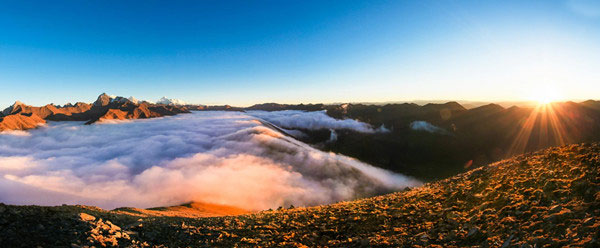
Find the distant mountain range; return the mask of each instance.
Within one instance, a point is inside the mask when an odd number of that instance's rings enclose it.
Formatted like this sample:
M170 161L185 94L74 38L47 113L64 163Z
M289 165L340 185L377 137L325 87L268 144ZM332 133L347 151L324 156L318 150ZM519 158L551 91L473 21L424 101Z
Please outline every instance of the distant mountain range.
M103 93L91 104L79 102L74 105L70 104L63 106L58 106L50 104L40 107L30 106L18 101L0 113L0 131L9 130L22 130L31 129L43 124L47 121L86 121L86 124L91 124L97 121L119 119L132 119L149 118L173 115L181 113L189 113L189 111L185 106L175 105L173 100L167 104L155 104L144 101L140 102L134 98L114 97Z
M35 107L17 102L0 113L0 130L24 130L34 128L48 121L84 121L89 124L104 120L152 118L196 111L279 111L283 110L324 111L327 115L336 119L352 119L367 123L376 128L382 128L390 132L363 133L351 130L310 130L294 127L280 127L289 130L299 131L302 135L288 134L322 150L335 152L350 156L371 164L428 181L451 176L466 170L517 154L552 146L584 142L600 141L600 101L568 102L555 103L533 107L504 107L497 104L488 104L473 108L467 108L457 102L419 104L409 103L377 105L363 104L285 104L269 103L259 104L244 108L227 105L213 106L184 104L181 100L162 98L156 103L101 94L94 103L79 103L62 106L50 105Z
M172 105L176 105L178 106L185 105L187 104L183 101L178 99L169 99L165 97L163 97L156 102L157 104Z
M505 107L494 103L469 109L456 102L419 104L411 103L378 105L356 104L302 104L294 105L267 103L244 108L228 106L176 105L182 102L168 100L168 104L153 103L103 94L93 103L78 103L74 105L34 107L18 102L0 113L0 130L22 130L36 127L48 121L84 121L88 125L102 120L150 118L205 110L236 111L280 111L285 110L322 111L319 116L357 120L386 131L361 132L351 129L314 129L280 126L265 121L267 126L323 150L344 154L383 168L430 182L420 187L410 188L391 194L322 206L269 210L248 214L246 210L217 204L191 203L178 206L151 209L121 208L109 211L87 206L61 206L53 207L0 205L0 243L7 247L48 245L80 247L85 246L169 247L206 246L214 247L287 245L291 246L382 247L438 247L442 246L517 247L598 247L600 217L600 101L568 102L546 104L533 107ZM563 146L532 152L540 147ZM238 215L246 215L203 218L207 216ZM564 145L585 142L589 144Z
M326 111L327 115L337 119L353 119L368 123L375 127L384 127L391 132L362 133L350 130L335 130L336 142L331 142L332 131L327 129L319 130L309 130L283 126L282 128L299 130L305 134L296 138L325 150L344 154L380 167L416 177L426 181L447 177L469 169L514 155L558 145L600 141L600 101L589 100L580 103L570 102L553 103L534 107L504 107L497 104L489 104L469 109L456 102L420 105L412 103L378 105L352 104L322 105L324 104L293 105L270 103L251 106L242 110L257 110L272 111L285 110Z

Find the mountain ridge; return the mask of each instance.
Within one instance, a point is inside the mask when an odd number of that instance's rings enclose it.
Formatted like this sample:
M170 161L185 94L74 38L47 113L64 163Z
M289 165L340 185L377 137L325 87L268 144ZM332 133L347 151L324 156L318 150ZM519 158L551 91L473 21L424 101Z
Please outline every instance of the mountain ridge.
M145 101L139 102L134 98L112 97L103 92L92 104L79 102L74 105L68 103L63 107L49 104L39 107L30 106L18 101L12 105L3 110L0 116L0 131L11 130L25 130L35 128L49 121L86 121L86 124L91 124L98 121L109 120L114 120L152 118L173 115L190 112L185 106L156 104L152 104Z

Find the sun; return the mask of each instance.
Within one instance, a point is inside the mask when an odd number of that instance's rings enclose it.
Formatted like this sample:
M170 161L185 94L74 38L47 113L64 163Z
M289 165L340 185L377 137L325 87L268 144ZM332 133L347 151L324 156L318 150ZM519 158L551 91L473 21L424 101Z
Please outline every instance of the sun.
M535 101L539 104L548 104L554 101L554 99L552 97L544 95L539 95L541 96L536 97Z
M529 98L531 100L536 102L540 105L545 105L559 100L560 96L559 92L553 89L549 89L547 88L545 89L541 88L543 89L538 89L533 92Z

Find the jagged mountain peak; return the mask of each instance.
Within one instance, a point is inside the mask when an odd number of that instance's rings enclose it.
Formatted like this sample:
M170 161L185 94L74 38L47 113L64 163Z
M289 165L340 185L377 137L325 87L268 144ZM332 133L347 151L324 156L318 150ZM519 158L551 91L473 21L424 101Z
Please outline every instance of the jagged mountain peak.
M102 93L102 94L98 96L97 100L93 103L93 106L104 106L108 105L111 101L112 97L106 94L107 93Z
M16 113L20 111L21 111L22 107L27 105L22 102L21 102L17 100L14 104L6 108L2 111L2 115L8 115Z
M132 101L128 98L123 97L119 96L113 98L111 98L110 102L113 103L111 102L124 103L131 102L135 104L137 104L137 101Z
M170 99L164 96L158 100L157 103L157 104L172 105L184 105L187 104L183 101L178 99Z
M101 93L93 104L78 102L74 105L70 103L60 106L49 104L39 107L30 106L18 101L0 113L0 131L13 129L22 130L29 129L37 127L41 123L45 123L45 120L58 121L85 121L90 124L100 120L109 119L132 119L149 118L180 114L190 112L184 105L183 101L172 99L168 99L170 102L169 106L158 106L145 101L139 101L133 97L126 98L119 96L112 96L105 93ZM4 117L18 114L25 115L25 117L10 117L19 123L30 122L28 125L8 125Z
M131 97L127 98L128 100L136 104L138 104L140 101L134 97L133 96L129 96Z

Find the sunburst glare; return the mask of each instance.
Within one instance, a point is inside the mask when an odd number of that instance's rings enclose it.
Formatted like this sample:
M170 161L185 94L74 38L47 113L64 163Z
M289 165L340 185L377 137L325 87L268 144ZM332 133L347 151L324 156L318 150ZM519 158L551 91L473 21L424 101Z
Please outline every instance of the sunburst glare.
M554 99L549 95L541 95L538 101L539 104L535 107L527 117L523 119L522 124L508 151L509 155L519 154L528 150L537 149L548 146L557 145L563 145L572 142L576 136L580 135L576 124L582 118L577 114L570 113L567 107L568 103L561 104L553 103Z
M536 89L529 97L530 100L534 101L539 105L546 105L553 102L560 100L561 98L559 91L554 88L546 87L544 88Z

